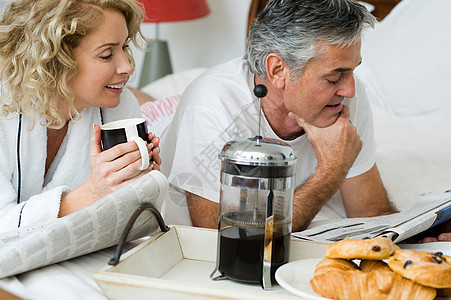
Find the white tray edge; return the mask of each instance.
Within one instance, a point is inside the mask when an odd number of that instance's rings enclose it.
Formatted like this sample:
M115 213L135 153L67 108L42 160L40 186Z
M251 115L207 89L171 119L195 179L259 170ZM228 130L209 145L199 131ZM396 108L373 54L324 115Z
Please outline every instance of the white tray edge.
M302 299L291 294L279 295L270 292L265 295L242 291L236 292L226 289L214 288L206 286L139 275L121 273L116 271L117 267L107 265L93 275L95 281L109 299L124 299L132 296L126 291L132 289L134 292L141 291L149 298L150 294L157 296L164 296L165 299L224 299ZM214 248L216 248L217 230L176 225L171 227L176 235L184 258L214 262L216 259L216 250L212 253L207 251L206 259L203 255L192 251L193 247L189 247L189 243L193 241L189 236L193 234L198 235L203 235L209 239L213 237L215 243ZM291 250L308 245L307 249L312 249L306 252L304 251L291 251L290 260L296 260L308 257L323 257L325 251L317 251L326 249L328 245L319 243L302 241L300 240L292 239ZM149 240L144 242L121 256L119 264L141 251L146 247L158 241L165 233L159 233Z

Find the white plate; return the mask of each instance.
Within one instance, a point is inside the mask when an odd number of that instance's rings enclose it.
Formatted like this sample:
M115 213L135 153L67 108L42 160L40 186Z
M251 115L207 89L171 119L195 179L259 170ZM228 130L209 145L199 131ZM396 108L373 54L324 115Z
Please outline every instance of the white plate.
M314 258L310 259L306 259L290 262L278 268L275 275L276 280L280 286L292 293L299 296L306 298L304 299L320 300L329 299L320 296L314 292L310 285L310 281L313 277L316 266L323 258Z

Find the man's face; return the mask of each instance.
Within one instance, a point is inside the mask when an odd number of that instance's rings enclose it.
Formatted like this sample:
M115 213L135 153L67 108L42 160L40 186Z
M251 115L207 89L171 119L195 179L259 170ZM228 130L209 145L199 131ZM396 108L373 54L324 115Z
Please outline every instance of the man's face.
M319 43L318 47L320 55L316 59L312 60L307 64L300 77L296 80L287 82L283 94L283 100L287 110L293 112L306 121L311 124L318 127L326 127L332 125L337 119L342 109L342 102L344 97L351 98L355 95L355 83L353 75L353 71L361 63L361 57L360 53L361 43L359 42L347 47L343 47Z

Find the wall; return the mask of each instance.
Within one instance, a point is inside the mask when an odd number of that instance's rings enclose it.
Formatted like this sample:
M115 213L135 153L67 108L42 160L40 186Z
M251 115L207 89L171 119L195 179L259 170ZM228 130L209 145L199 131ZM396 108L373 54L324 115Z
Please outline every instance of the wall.
M211 11L210 15L201 19L190 21L171 23L164 23L159 25L159 38L168 41L169 50L172 63L173 71L177 72L196 67L209 67L236 57L244 55L245 46L245 40L247 29L247 18L251 0L207 0ZM141 73L144 54L132 46L136 64L135 76L129 81L129 85L133 87L137 87ZM145 35L150 38L155 38L155 24L143 24L142 28ZM0 0L0 11L8 3L12 0Z
M207 0L211 10L210 14L206 17L196 20L172 23L163 23L159 25L159 38L168 42L169 49L173 71L176 72L196 67L209 67L244 54L247 28L247 18L251 0ZM134 48L133 49L136 65L135 75L129 83L130 86L135 87L138 85L144 54L140 51ZM145 35L151 38L155 38L155 24L143 24L142 29Z
M172 23L163 23L159 25L159 38L168 42L169 50L174 73L195 67L209 67L236 57L243 55L245 47L245 40L247 29L247 17L251 0L207 0L210 7L211 13L206 17L196 20ZM135 76L129 81L129 86L136 87L139 81L144 54L140 51L132 47L136 64ZM155 24L143 24L142 30L147 37L151 38L155 37ZM0 10L2 11L4 6L12 0L0 0Z

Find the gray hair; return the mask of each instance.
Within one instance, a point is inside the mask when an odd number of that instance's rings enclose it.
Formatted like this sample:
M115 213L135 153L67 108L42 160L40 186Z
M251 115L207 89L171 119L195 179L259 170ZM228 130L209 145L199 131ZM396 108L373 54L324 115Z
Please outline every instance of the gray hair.
M365 7L354 0L271 0L251 25L247 42L247 49L244 59L248 62L251 73L267 79L265 63L266 57L271 53L276 53L283 59L292 72L291 80L300 76L307 63L316 56L315 44L319 41L332 45L347 46L359 41L364 29L374 26L375 18Z

